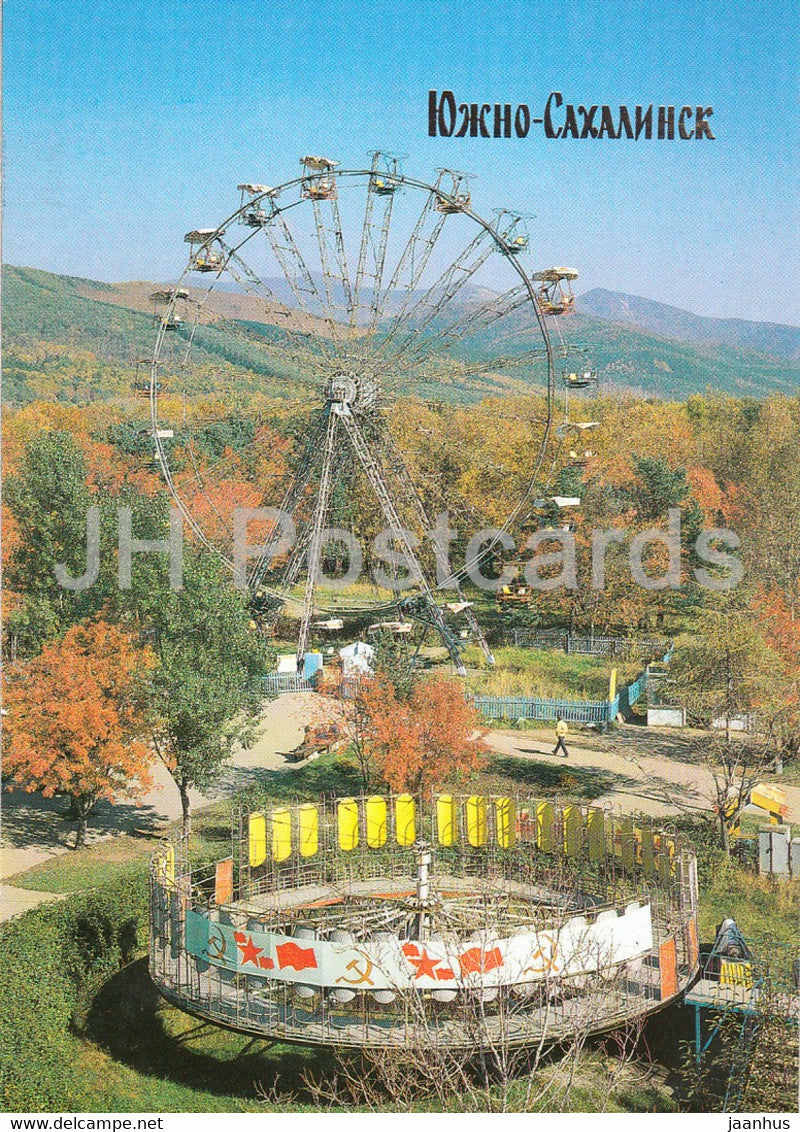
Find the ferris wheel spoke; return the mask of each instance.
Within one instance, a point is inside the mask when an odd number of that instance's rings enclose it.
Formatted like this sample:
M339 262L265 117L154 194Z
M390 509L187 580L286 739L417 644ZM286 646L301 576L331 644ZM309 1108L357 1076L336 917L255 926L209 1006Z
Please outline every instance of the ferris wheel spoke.
M449 652L457 671L464 675L465 670L457 643L445 625L442 611L435 599L431 587L421 566L414 547L402 523L393 498L374 453L354 415L342 415L342 422L379 504L390 531L403 550L407 567L421 593L420 599L412 599L407 608L415 620L435 626Z
M262 279L251 269L238 252L228 249L227 271L246 292L258 301L265 304L265 313L273 320L276 315L286 320L305 318L311 323L311 316L302 314L300 316L284 303L266 281ZM311 366L317 366L321 371L324 365L324 359L309 352L309 348L317 343L316 336L309 330L297 329L287 321L285 325L270 322L293 343L298 351L303 354L304 364Z
M409 323L414 324L395 345L394 353L387 357L389 364L396 364L405 352L427 328L496 250L494 241L486 230L481 230L455 260L414 304L407 308L403 316L393 327L391 337L396 337L401 327L407 327Z
M421 498L405 461L384 421L380 419L377 425L377 430L381 445L396 476L405 488L405 492L423 532L430 536L433 528ZM466 603L464 610L467 622L477 643L490 665L494 667L495 659L470 603ZM436 584L438 589L453 588L462 601L464 596L458 576L454 574Z
M366 330L367 336L373 332L379 318L383 276L396 186L383 182L391 191L378 192L379 154L375 154L368 183L354 295L354 320L358 312L361 289L365 281L369 281L372 293L369 318ZM382 208L378 222L373 221L376 203ZM396 160L392 172L396 174Z
M345 307L352 332L354 328L355 307L343 234L338 200L335 196L331 202L331 207L333 222L334 247L339 271L339 280L341 284L345 301Z
M315 322L321 319L327 327L330 337L330 341L323 335L312 334L324 357L330 361L334 355L331 346L336 340L336 324L327 310L325 303L281 210L276 210L271 221L265 228L274 255L301 310ZM309 308L309 299L313 300L319 310L315 313Z
M325 432L325 419L321 417L311 434L298 466L282 496L279 508L281 514L295 519L295 512L310 481L319 451L319 445ZM266 552L255 561L250 571L249 582L252 591L261 585L270 566L270 559Z
M475 335L484 332L499 320L506 318L530 302L525 285L519 285L501 294L495 295L475 309L466 311L457 316L453 321L438 332L435 341L421 339L404 354L406 363L412 358L429 356L435 348L437 353L451 344L456 347Z
M388 284L379 301L381 308L385 309L389 297L402 289L403 297L400 307L371 357L377 356L393 336L421 280L444 225L446 213L436 211L437 194L432 189L426 198L421 211Z

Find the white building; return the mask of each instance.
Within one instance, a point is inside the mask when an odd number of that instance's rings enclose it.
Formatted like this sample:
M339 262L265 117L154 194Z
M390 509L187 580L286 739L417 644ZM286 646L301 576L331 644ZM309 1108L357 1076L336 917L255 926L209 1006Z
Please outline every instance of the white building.
M374 647L364 642L358 641L339 650L339 655L342 661L342 676L355 676L372 672L372 662L374 655Z

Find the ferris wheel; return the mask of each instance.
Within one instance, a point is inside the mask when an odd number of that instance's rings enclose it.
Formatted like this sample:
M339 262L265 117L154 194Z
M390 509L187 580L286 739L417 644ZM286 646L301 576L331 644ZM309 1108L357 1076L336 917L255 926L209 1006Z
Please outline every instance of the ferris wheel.
M155 455L178 506L197 537L234 567L234 508L273 508L291 519L292 545L276 539L277 521L262 522L263 550L248 561L247 584L273 622L287 608L299 618L297 653L303 658L315 628L367 613L402 632L413 623L436 630L462 672L461 641L470 636L493 664L490 650L462 586L470 567L525 515L559 430L553 427L556 394L567 350L561 335L554 348L547 323L568 309L561 289L576 273L556 279L527 271L529 236L524 218L503 208L486 217L474 209L468 175L442 168L430 182L407 176L397 156L376 151L367 167L347 169L325 156L304 156L297 176L276 186L243 182L237 207L220 224L187 232L188 263L176 286L153 294L157 331L149 385ZM404 566L382 581L331 590L321 569L339 530L386 531ZM433 468L438 405L507 397L510 407L491 452L482 436L459 435L457 467ZM436 552L426 542L436 514L445 509L472 526L489 528L492 534L462 567L435 572ZM477 515L468 487L481 477L492 487L493 515ZM505 441L526 459L515 463L502 448ZM452 618L464 617L468 629L455 632ZM220 430L220 404L226 409L226 427Z

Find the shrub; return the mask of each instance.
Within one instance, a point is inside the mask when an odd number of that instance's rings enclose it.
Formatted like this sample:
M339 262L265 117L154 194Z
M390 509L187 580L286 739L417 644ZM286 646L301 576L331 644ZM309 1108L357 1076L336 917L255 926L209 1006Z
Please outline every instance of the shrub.
M73 896L58 904L38 908L0 926L0 1026L3 1068L2 1109L13 1112L68 1110L74 1075L75 1042L73 1035L97 986L115 971L135 958L146 938L147 910L146 879L141 873L117 881L90 893Z

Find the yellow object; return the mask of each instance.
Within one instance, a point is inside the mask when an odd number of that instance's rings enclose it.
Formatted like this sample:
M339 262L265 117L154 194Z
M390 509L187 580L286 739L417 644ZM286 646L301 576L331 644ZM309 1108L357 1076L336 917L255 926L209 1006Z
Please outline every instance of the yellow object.
M587 828L589 856L592 861L598 861L603 859L606 850L604 820L604 812L598 808L591 808L587 816Z
M634 832L626 831L622 833L621 842L621 862L623 870L627 872L633 872L636 863L637 849L637 844Z
M339 846L342 851L350 851L355 849L358 845L359 838L358 833L359 818L357 802L352 797L339 800L337 809Z
M249 867L258 867L266 862L267 854L266 818L264 813L256 812L249 814L248 829L249 855Z
M456 801L451 795L447 794L438 795L436 808L437 818L437 835L439 843L443 846L451 846L456 843L458 834Z
M271 812L272 838L272 853L275 861L281 862L289 858L291 854L291 811L287 808L279 808Z
M318 851L318 844L319 816L317 807L311 804L302 804L299 808L299 847L301 856L305 858L314 856Z
M641 834L641 856L643 869L645 877L649 879L653 878L655 874L655 844L653 830L644 827Z
M554 808L549 802L541 802L536 805L537 829L537 845L542 851L550 853L554 851L554 834L555 812Z
M373 796L368 798L365 805L366 821L366 839L368 847L373 849L382 847L387 841L387 807L385 798L378 796Z
M479 848L486 844L488 835L487 810L486 798L481 796L471 796L467 799L466 806L467 828L467 840L472 847Z
M562 815L565 853L569 856L575 856L580 853L581 843L582 816L579 806L571 805L564 807Z
M497 842L501 848L508 849L513 848L516 840L515 817L515 805L513 799L506 797L502 797L495 800Z
M158 880L165 884L174 884L175 874L175 856L174 847L170 844L165 844L161 850L155 862L155 873Z
M616 695L617 681L617 668L613 668L611 671L609 683L609 702L613 702Z
M753 984L751 963L749 961L721 959L720 970L720 985L738 986L750 988Z
M415 800L410 794L400 794L395 799L395 832L398 845L407 847L413 844L416 839L415 810Z
M559 719L556 725L556 735L561 738L565 738L569 732L568 726L565 720Z
M788 811L785 791L776 786L759 783L754 786L750 793L749 802L769 812L772 824L778 824L781 817L785 817Z
M667 881L673 871L673 862L665 845L656 857L656 869L659 879L663 881Z

